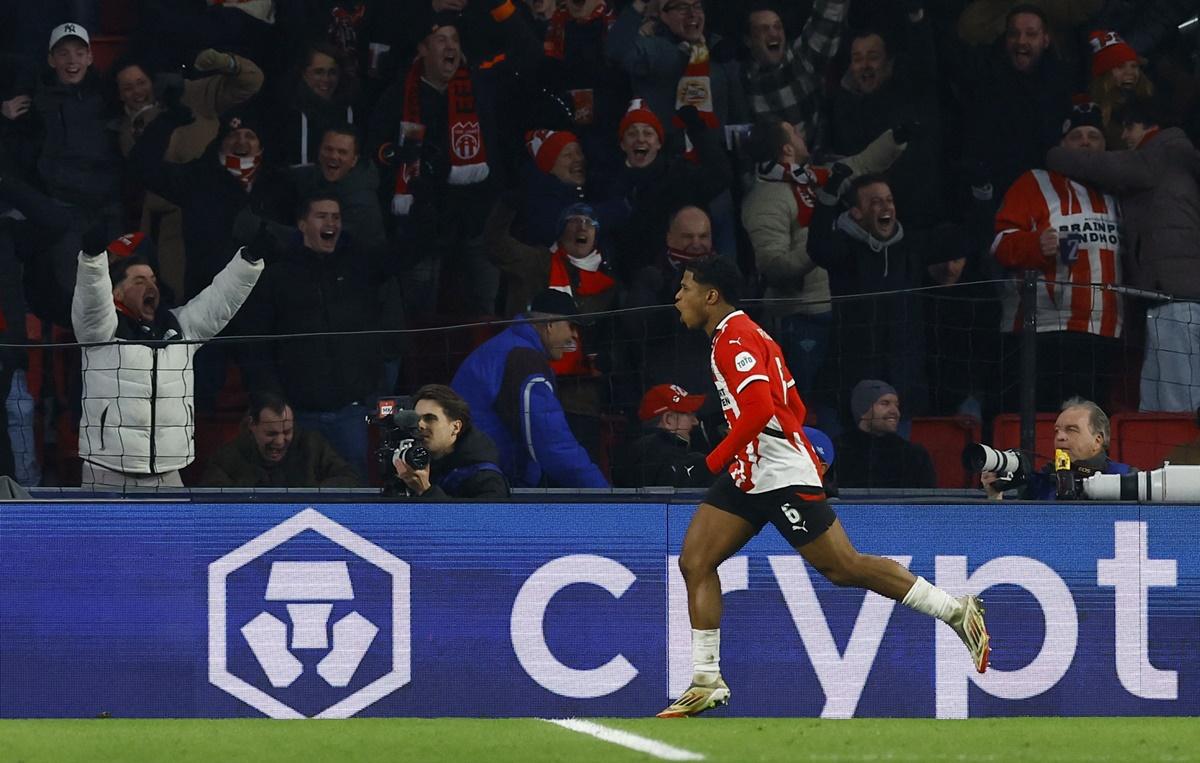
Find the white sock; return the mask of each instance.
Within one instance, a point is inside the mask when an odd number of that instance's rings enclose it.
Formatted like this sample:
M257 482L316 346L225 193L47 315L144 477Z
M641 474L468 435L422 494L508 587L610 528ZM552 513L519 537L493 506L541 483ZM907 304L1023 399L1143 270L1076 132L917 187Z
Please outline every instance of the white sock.
M949 621L959 614L961 606L957 600L941 589L934 586L922 577L918 577L904 597L901 603L914 610L934 617L945 622Z
M706 685L715 683L719 676L720 644L720 629L702 630L692 629L693 682Z

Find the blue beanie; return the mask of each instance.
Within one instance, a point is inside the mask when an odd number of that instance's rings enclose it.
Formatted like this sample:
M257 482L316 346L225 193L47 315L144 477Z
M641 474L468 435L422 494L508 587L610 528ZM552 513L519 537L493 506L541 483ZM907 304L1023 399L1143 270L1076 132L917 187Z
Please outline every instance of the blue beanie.
M578 202L568 206L562 210L558 218L556 228L556 235L560 237L565 229L566 223L569 218L578 216L590 219L598 235L600 226L596 214L595 210L591 205L582 202Z

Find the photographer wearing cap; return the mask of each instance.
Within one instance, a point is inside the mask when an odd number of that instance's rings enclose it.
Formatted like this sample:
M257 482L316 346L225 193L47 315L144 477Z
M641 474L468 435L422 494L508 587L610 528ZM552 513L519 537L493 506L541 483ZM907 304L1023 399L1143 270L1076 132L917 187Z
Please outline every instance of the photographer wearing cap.
M398 478L407 488L408 496L431 500L461 500L506 501L510 494L509 485L498 465L499 455L495 443L484 432L473 426L470 409L466 401L451 388L440 384L429 384L420 388L413 397L413 408L418 417L418 432L421 443L428 452L430 460L424 468L414 468L397 452L392 461Z
M1096 403L1079 397L1072 397L1064 402L1055 424L1054 447L1056 451L1065 451L1069 459L1066 466L1080 477L1096 474L1128 474L1136 471L1129 465L1111 460L1107 455L1111 432L1109 418ZM1020 495L1023 500L1055 500L1058 489L1058 476L1055 465L1052 461L1042 470L1031 474ZM990 500L1002 500L1003 492L995 488L994 483L1001 477L994 472L981 472L981 482Z
M550 288L537 294L520 320L475 349L464 361L455 374L451 386L468 402L478 427L495 441L500 453L500 466L513 485L523 487L608 488L607 480L572 433L556 393L556 377L548 361L559 359L578 344L579 309L571 295Z

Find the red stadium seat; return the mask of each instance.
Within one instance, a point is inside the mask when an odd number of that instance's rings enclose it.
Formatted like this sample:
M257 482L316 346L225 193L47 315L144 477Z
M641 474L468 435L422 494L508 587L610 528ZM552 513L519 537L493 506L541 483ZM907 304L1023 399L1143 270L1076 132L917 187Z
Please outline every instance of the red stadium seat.
M602 414L600 418L600 430L601 436L597 467L611 484L611 471L613 456L625 444L628 425L628 421L624 416L617 414Z
M99 73L106 73L113 64L125 51L129 40L125 36L105 35L95 35L90 38L90 46L93 57L93 66Z
M1196 425L1195 415L1190 413L1119 413L1111 418L1112 437L1111 458L1131 465L1139 469L1153 469L1161 466L1167 453L1174 447L1194 440L1200 433Z
M961 459L963 448L968 444L980 441L981 423L977 418L965 416L946 417L917 417L912 419L910 438L912 442L923 446L930 454L937 478L937 487L956 489L978 486L978 477L964 468Z
M200 486L200 481L208 462L217 449L237 436L245 413L244 409L236 412L219 412L207 415L197 415L195 423L195 460L180 473L185 486Z
M1057 418L1058 413L1036 413L1034 468L1039 469L1053 458L1054 424ZM1007 413L998 415L993 421L993 435L991 445L999 450L1020 449L1020 414Z

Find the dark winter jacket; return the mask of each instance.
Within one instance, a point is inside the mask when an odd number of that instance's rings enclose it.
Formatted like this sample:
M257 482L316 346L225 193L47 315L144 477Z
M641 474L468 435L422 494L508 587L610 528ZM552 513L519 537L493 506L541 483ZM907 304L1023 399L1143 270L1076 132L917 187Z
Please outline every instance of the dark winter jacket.
M505 161L497 123L499 103L504 88L502 81L514 72L530 68L541 54L541 47L519 12L499 24L481 18L488 12L481 3L478 8L470 5L463 15L459 34L465 38L488 37L500 43L505 56L471 59L470 75L475 112L478 118L490 175L485 181L468 185L449 185L447 181L451 167L447 93L421 82L420 114L425 130L420 149L421 175L408 186L414 198L410 214L400 219L404 235L419 241L473 237L481 231L495 197L495 189L501 179L497 170ZM406 79L410 69L411 60L400 64L395 82L385 91L373 108L368 126L365 156L376 159L382 144L398 144L404 112ZM395 186L396 161L385 165L382 180L384 188L390 190ZM427 12L428 4L424 4L415 17ZM428 23L420 28L418 20L414 26L428 32Z
M922 446L910 442L895 434L874 435L853 427L845 431L835 445L839 488L936 488L936 475L929 454Z
M495 444L483 431L471 425L455 443L453 451L445 457L432 460L430 467L430 488L420 498L432 500L459 500L506 501L510 495L508 482L498 464L500 457Z
M705 454L691 451L688 442L667 430L655 429L630 443L622 449L613 467L613 484L620 487L666 486L677 487L707 487L716 478L705 465Z
M218 154L219 140L214 140L200 158L184 164L169 163L163 158L172 134L179 123L163 115L148 126L130 154L130 162L147 187L182 209L185 246L188 255L185 274L185 296L192 296L209 283L223 265L224 254L249 241L237 241L234 236L234 221L246 209L264 219L291 224L294 211L293 193L287 179L264 162L248 192L222 165Z
M295 167L318 163L320 145L326 130L332 127L355 123L355 113L351 105L343 98L337 97L327 101L319 98L307 87L301 84L293 98L285 107L275 122L276 129L272 142L273 162Z
M690 54L684 49L683 41L663 26L657 34L646 36L639 33L643 18L630 3L621 11L606 40L606 52L630 75L634 95L645 99L649 107L659 118L668 134L679 131L671 119L676 110L676 90L688 64ZM720 125L744 122L748 111L742 85L739 66L736 60L719 60L725 57L713 54L723 48L719 35L708 35L713 114Z
M205 487L356 487L360 484L357 474L319 433L297 429L283 460L278 464L266 462L260 455L253 436L244 426L235 439L222 446L212 457L207 466L201 482Z
M346 176L336 183L331 183L324 178L319 167L314 165L292 168L291 174L296 190L296 199L309 198L317 194L332 193L339 199L343 230L353 237L357 244L373 251L386 245L386 237L382 209L378 198L379 174L374 164L361 156L358 163Z
M42 139L37 161L38 172L47 193L59 200L87 207L109 205L119 199L120 188L121 160L117 144L117 132L112 122L113 112L102 93L99 76L91 69L79 85L63 85L51 71L34 93L32 109L41 123Z
M594 188L591 184L581 187L570 184L553 175L541 171L530 161L522 169L522 208L514 232L517 238L527 244L548 247L558 239L557 223L560 213L571 204L586 202L593 206L600 223L598 234L600 248L611 251L612 235L628 220L629 206L623 198L604 198L605 189Z
M1045 153L1061 140L1063 121L1070 108L1071 85L1053 50L1049 49L1041 57L1034 72L1026 73L1016 71L1001 51L987 58L981 67L956 67L962 78L963 86L968 88L967 137L964 153L978 184L992 183L994 199L1001 198L1017 177L1026 171L1044 166Z
M1096 153L1058 147L1049 152L1047 166L1072 178L1116 194L1120 202L1126 253L1125 272L1127 282L1138 288L1164 292L1177 297L1200 299L1200 155L1181 128L1167 128L1149 137L1137 149Z
M451 385L469 404L475 425L496 443L500 456L499 464L513 485L519 487L544 486L602 488L609 484L571 432L556 393L556 381L540 338L531 323L517 323L481 345L466 358L454 376Z
M327 256L298 245L267 268L247 307L249 324L261 333L278 335L361 331L388 328L381 319L379 292L383 278L377 266L343 237L337 249ZM363 402L374 392L382 356L379 338L331 335L272 341L262 355L275 361L269 366L256 368L254 386L280 388L297 411L333 411L355 402Z
M1057 499L1057 479L1052 462L1041 470L1030 475L1029 480L1020 492L1020 497L1025 500L1033 500L1052 501ZM1074 462L1073 467L1077 470L1081 467L1090 468L1091 473L1125 475L1138 471L1130 465L1113 461L1103 454L1092 459Z
M639 268L656 264L664 249L670 214L674 211L689 205L705 208L717 196L729 188L733 180L733 171L721 139L721 131L709 129L697 132L693 139L700 163L687 160L680 151L672 151L665 145L653 163L644 168L624 167L622 193L632 208L629 218L618 232L614 251L618 271L626 278Z
M910 26L906 49L908 55L899 57L896 75L872 93L864 94L851 90L849 71L833 96L830 147L836 155L849 156L860 153L886 130L907 123L915 125L903 153L887 171L898 209L912 228L924 228L944 219L940 166L941 158L941 137L937 86L938 80L930 21L921 21Z

